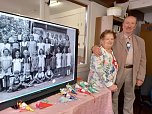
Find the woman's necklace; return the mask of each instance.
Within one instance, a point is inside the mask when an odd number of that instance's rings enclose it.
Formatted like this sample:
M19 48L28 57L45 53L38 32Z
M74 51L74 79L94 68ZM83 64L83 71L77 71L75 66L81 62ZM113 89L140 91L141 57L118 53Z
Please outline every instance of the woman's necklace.
M111 54L112 52L112 50L110 49L106 49L107 52Z

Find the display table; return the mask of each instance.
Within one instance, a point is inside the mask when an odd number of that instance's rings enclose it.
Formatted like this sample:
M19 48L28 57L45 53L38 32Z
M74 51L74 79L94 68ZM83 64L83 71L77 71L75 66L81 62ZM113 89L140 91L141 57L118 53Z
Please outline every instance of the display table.
M78 100L66 103L59 103L58 101L61 96L62 95L57 94L49 97L48 98L49 103L53 104L53 106L43 109L37 109L35 106L36 102L29 105L36 111L32 112L26 111L22 112L19 112L19 110L15 110L11 108L8 108L4 110L0 111L0 114L34 114L113 114L112 107L112 102L111 93L108 89L104 88L103 88L100 93L96 93L92 95L94 95L94 97L89 95L85 95L80 93L78 93L77 98L78 96Z

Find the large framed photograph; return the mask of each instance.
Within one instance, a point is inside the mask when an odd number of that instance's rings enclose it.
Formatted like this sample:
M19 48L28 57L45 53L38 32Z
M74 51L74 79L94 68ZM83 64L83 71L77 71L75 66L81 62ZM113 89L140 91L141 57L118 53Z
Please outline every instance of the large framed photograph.
M77 29L48 22L29 18L16 15L4 12L0 12L0 110L1 110L9 106L15 105L18 100L27 101L55 91L63 87L68 83L76 83L77 61L77 47L78 31Z

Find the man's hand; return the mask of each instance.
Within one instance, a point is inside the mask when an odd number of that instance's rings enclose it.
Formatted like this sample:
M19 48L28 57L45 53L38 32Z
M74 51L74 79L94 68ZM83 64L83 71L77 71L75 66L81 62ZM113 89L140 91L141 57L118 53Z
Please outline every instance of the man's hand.
M92 47L92 51L96 56L100 56L101 55L100 51L100 47L98 46L94 46Z
M143 81L138 79L136 81L136 85L139 86L141 86L143 83Z

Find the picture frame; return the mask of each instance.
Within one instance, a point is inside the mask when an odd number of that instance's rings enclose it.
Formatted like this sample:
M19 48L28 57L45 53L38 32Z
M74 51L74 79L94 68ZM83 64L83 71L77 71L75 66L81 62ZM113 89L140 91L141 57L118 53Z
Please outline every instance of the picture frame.
M78 33L78 29L49 22L41 20L31 18L9 13L0 11L0 111L10 106L14 105L20 100L24 101L28 101L36 99L36 98L45 96L46 94L50 94L64 87L68 83L72 84L76 83L77 75L77 67Z

